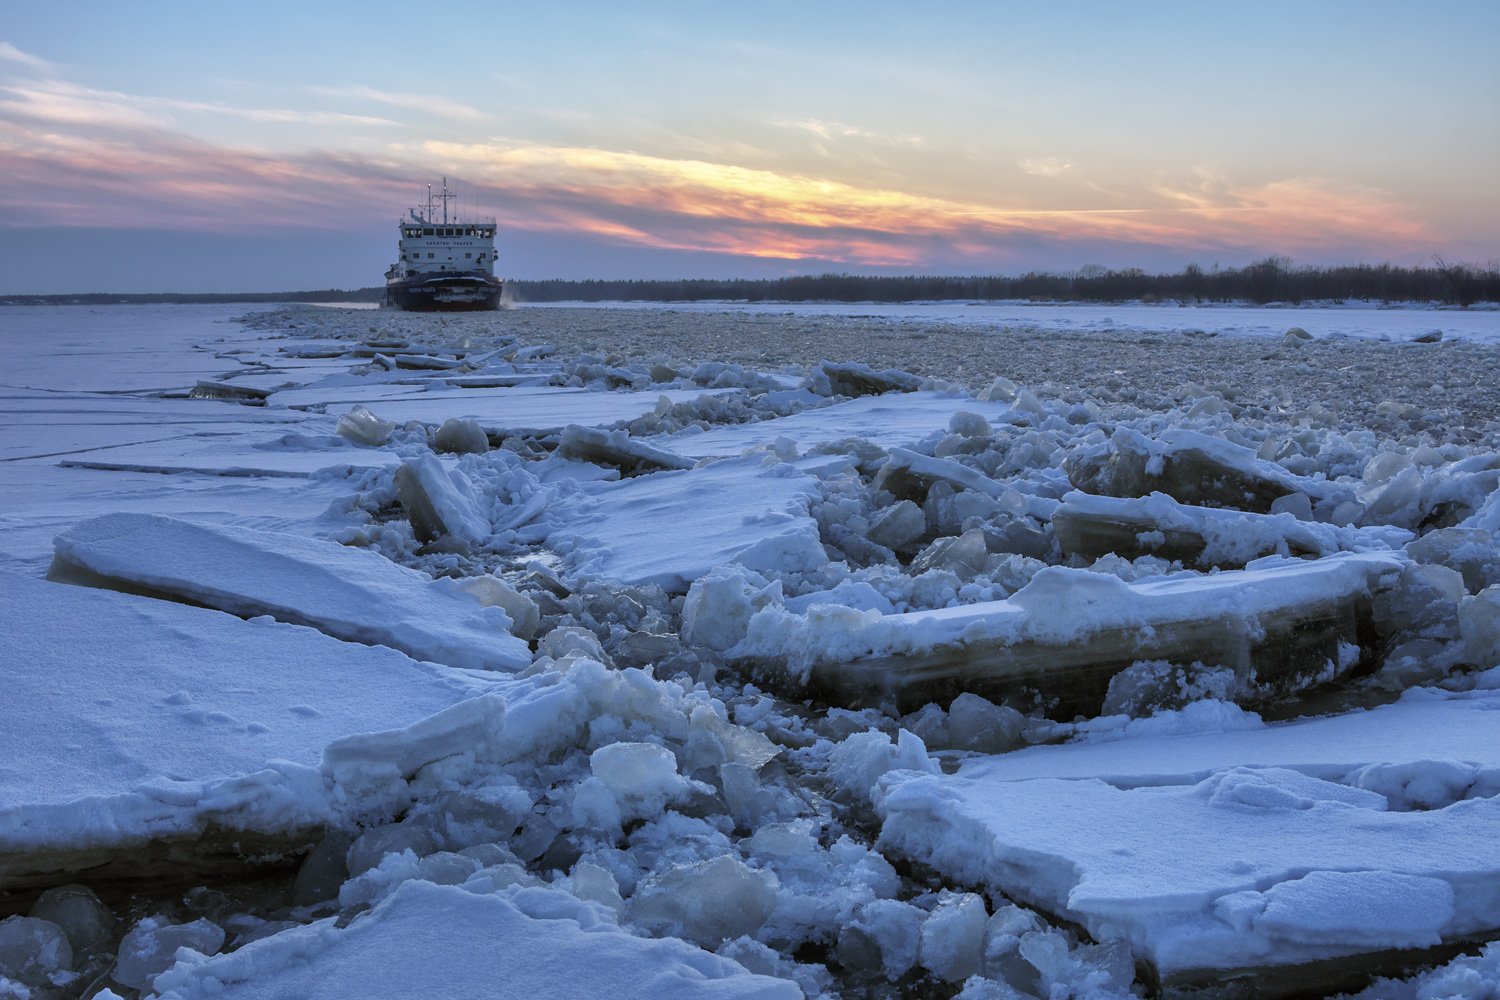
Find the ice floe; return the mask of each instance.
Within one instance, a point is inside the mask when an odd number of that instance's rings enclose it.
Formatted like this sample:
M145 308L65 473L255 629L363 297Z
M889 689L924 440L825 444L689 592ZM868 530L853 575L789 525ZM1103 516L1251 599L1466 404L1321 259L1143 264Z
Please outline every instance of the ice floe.
M1490 833L1500 818L1500 787L1495 690L1464 693L1414 691L1399 703L1364 713L1228 732L1129 736L1115 741L1047 747L968 762L954 775L891 774L876 793L884 819L880 842L968 884L982 885L1082 924L1098 941L1124 940L1170 991L1206 986L1254 973L1263 991L1338 987L1381 964L1400 969L1402 959L1381 954L1485 937L1500 930L1500 874Z
M389 646L413 657L465 668L513 671L527 667L532 659L525 643L510 633L511 619L500 606L486 606L460 582L430 580L375 553L313 538L208 524L143 514L112 514L85 521L58 536L51 578L161 595L246 617L267 616L293 624L310 626L344 641Z
M6 888L71 880L60 876L77 871L149 878L164 865L212 870L216 853L231 859L255 851L253 835L294 849L311 829L396 810L407 802L405 778L432 761L482 748L496 737L504 721L504 704L478 676L415 660L393 650L352 645L304 628L129 595L74 587L7 574L0 590L0 629L7 646L7 697L0 700L0 728L6 747L0 779L0 883ZM156 841L174 844L173 850L153 853L143 847Z
M746 638L727 653L797 687L807 686L844 705L894 705L908 712L930 701L946 702L965 690L996 698L1037 696L1068 718L1075 711L1098 711L1111 678L1137 661L1158 660L1228 667L1248 697L1295 690L1341 677L1367 655L1374 635L1369 615L1372 598L1392 584L1405 563L1396 553L1339 553L1313 562L1271 556L1244 570L1208 575L1182 574L1129 583L1107 575L1058 567L1045 568L1008 600L889 615L834 605L814 606L799 615L774 605L757 610L745 624Z

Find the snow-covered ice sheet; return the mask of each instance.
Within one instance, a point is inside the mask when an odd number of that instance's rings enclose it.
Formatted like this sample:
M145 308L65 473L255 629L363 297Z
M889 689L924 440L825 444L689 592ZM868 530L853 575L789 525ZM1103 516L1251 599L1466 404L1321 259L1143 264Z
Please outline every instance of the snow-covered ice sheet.
M929 391L863 397L829 406L756 423L719 427L696 433L690 431L651 439L654 444L693 458L736 456L751 448L766 446L785 436L802 450L847 438L862 438L884 448L910 445L935 432L943 432L956 412L976 413L992 423L1005 423L1017 415L1006 403L979 401L968 396Z
M263 434L282 426L306 423L307 415L207 400L143 398L108 394L59 393L24 389L0 389L0 461L74 454L117 445L188 438L195 435L218 435L258 431Z
M263 434L226 436L222 438L177 438L165 441L135 443L112 448L99 448L61 458L61 465L106 470L135 471L172 474L186 472L229 477L284 477L305 478L317 475L349 475L358 471L400 464L400 455L387 449L362 447L325 432L332 428L318 427L326 433L303 434L295 433L269 438Z
M390 646L417 658L470 669L521 670L532 662L527 645L509 632L511 621L501 608L481 606L479 599L449 581L433 581L372 551L298 535L196 523L152 514L107 514L82 523L57 536L53 575L163 594L244 616L270 615L280 621L310 626L345 641Z
M270 407L321 408L332 405L360 403L370 407L380 402L433 399L426 393L461 394L487 390L491 393L516 388L537 388L545 376L522 373L495 375L452 376L443 374L416 376L409 370L356 376L335 375L305 386L275 392L266 400Z
M1317 337L1407 340L1440 328L1447 337L1500 343L1500 310L1417 307L1380 308L1376 302L1324 307L1253 306L1241 304L1153 305L1136 302L1101 304L1004 301L942 301L907 303L769 302L683 302L669 305L640 302L530 304L527 308L591 308L660 310L689 313L735 312L916 321L1073 331L1103 331L1172 332L1203 331L1230 336L1282 336L1289 327L1298 326Z
M367 406L381 419L401 423L412 420L436 425L453 418L472 419L490 434L560 431L566 425L605 426L631 421L651 412L664 397L674 404L694 400L704 396L724 395L735 390L694 390L666 389L658 391L607 392L561 387L519 387L490 390L482 389L422 393L420 398L385 400ZM330 404L325 412L339 415L360 404Z
M732 562L757 570L810 572L827 560L815 522L808 512L817 481L791 464L777 463L768 466L754 457L721 461L693 470L660 472L614 484L601 484L573 519L560 524L549 536L549 544L567 557L570 570L584 578L605 579L634 584L657 584L670 591L681 591L713 567Z
M1426 689L1414 689L1396 703L1364 711L1264 725L1252 715L1187 731L1169 729L1164 719L1133 722L1116 738L1102 728L1091 738L1059 745L1042 746L964 762L958 773L971 779L1015 781L1036 778L1097 778L1122 787L1193 783L1220 769L1238 766L1284 767L1334 782L1373 761L1396 764L1424 761L1461 761L1480 769L1500 770L1500 694L1490 691L1467 697Z
M160 838L195 837L209 827L286 835L399 805L405 776L433 760L485 746L504 722L503 702L482 676L413 660L396 651L344 643L310 629L259 619L248 622L213 610L2 574L0 580L0 632L6 643L5 695L0 706L0 883L54 870L58 854L78 868L109 859L119 848Z
M1099 940L1125 940L1172 987L1212 981L1232 970L1325 963L1299 972L1305 990L1348 971L1336 959L1481 937L1500 931L1500 853L1492 835L1500 821L1500 769L1496 769L1498 691L1420 691L1372 712L1225 733L1143 736L1104 743L1048 747L966 764L955 776L898 774L887 778L880 797L883 844L965 882L987 886L1080 923Z
M188 954L154 983L163 1000L265 1000L294 996L305 1000L368 997L486 1000L497 997L567 997L582 1000L667 1000L671 998L743 998L747 1000L800 1000L803 991L791 982L750 974L741 965L676 939L647 940L622 932L595 907L550 887L514 888L484 896L458 887L408 881L374 908L341 929L334 918L281 932L228 955L206 958Z
M105 511L129 511L191 517L195 520L277 530L306 525L325 515L330 504L349 493L346 479L252 478L184 473L167 477L156 473L107 471L60 467L52 459L0 463L0 568L42 576L52 558L54 535L79 521Z
M238 357L222 353L233 348L225 339L244 340L244 331L229 321L245 312L243 304L210 306L150 305L115 307L63 306L8 307L0 317L0 347L6 351L6 369L0 380L4 385L66 391L147 392L188 391L199 379L211 379L247 368Z

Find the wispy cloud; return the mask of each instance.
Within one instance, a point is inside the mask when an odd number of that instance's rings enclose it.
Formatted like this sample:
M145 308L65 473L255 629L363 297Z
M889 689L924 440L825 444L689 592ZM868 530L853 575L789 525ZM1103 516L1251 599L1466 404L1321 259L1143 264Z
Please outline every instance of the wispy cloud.
M0 60L17 63L38 70L50 70L52 65L46 60L32 54L22 51L9 42L0 40Z
M477 108L437 96L380 90L366 85L352 85L339 87L311 86L306 88L307 92L326 98L350 98L382 104L392 107L417 111L423 114L464 122L477 122L490 120L492 116Z
M1063 161L1056 157L1046 157L1044 158L1024 158L1018 161L1017 165L1023 172L1033 176L1048 178L1055 178L1063 176L1073 169L1073 164Z
M828 141L844 139L851 139L921 149L927 144L923 137L912 135L896 135L843 123L812 118L781 119L770 124L781 127L799 130Z
M50 122L61 125L102 125L116 128L165 127L175 123L175 114L206 115L268 123L319 126L393 126L397 124L390 119L317 110L245 107L223 103L138 95L88 88L61 81L24 81L0 88L0 111L41 122Z

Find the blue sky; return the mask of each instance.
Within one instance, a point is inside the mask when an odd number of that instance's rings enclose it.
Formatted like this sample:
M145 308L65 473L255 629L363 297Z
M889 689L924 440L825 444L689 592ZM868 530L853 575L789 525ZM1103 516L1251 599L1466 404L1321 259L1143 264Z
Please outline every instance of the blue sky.
M9 6L0 28L0 292L308 289L376 284L394 252L395 218L443 174L457 182L468 206L499 218L502 271L511 278L757 276L827 271L997 273L1103 266L1238 265L1275 252L1299 262L1493 260L1500 226L1500 3L1350 3L793 4L269 4L81 3Z

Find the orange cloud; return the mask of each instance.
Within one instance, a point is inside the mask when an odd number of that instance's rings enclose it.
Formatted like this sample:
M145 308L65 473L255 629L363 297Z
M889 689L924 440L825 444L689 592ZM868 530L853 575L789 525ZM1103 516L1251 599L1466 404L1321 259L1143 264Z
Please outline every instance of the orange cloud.
M1036 246L1076 245L1079 260L1098 259L1095 248L1155 247L1178 252L1233 252L1377 256L1437 249L1435 236L1404 207L1380 191L1319 178L1291 178L1258 185L1240 185L1222 175L1200 170L1116 197L1129 208L1032 210L938 197L891 186L865 186L799 173L587 147L519 142L394 145L386 158L310 153L289 155L226 147L189 138L170 126L172 111L216 109L177 101L156 101L50 82L0 89L0 199L10 207L11 224L249 229L279 226L346 228L393 220L428 175L442 170L458 177L514 230L569 234L619 245L769 259L820 260L853 266L924 268L1021 263ZM424 98L370 92L361 96L395 105ZM1062 173L1066 164L1036 160L1032 173ZM240 109L246 118L280 113Z

